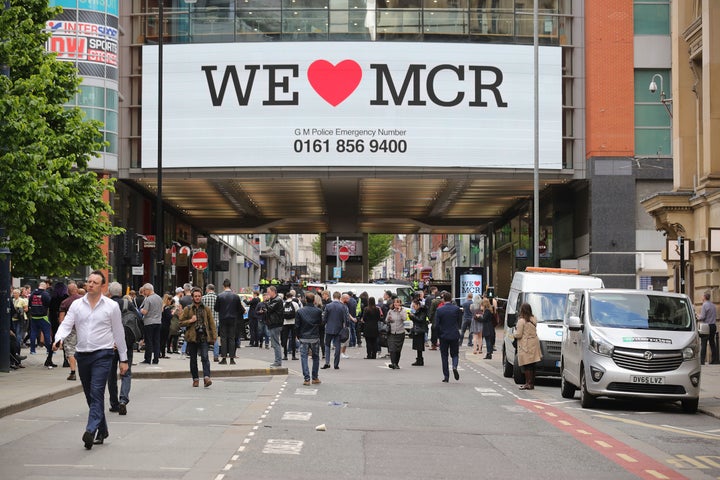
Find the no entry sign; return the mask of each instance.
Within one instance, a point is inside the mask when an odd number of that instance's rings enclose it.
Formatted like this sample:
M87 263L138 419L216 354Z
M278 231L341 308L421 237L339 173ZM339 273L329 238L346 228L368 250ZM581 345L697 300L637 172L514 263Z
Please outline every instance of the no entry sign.
M341 246L338 251L338 255L340 260L342 261L346 261L349 259L350 255L350 250L345 246Z
M198 251L193 254L191 261L193 267L198 270L205 270L208 266L208 254L204 251Z

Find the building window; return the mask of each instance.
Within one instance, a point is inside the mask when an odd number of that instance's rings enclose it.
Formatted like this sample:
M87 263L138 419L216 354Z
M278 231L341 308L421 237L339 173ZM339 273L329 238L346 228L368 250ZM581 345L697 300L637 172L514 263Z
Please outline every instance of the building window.
M634 33L637 35L670 35L670 0L634 0Z
M655 69L651 70L636 70L634 83L635 99L635 156L660 156L667 157L672 156L672 138L671 119L665 107L660 101L659 92L651 93L648 88L653 76L658 73L663 76L664 81L663 88L669 98L671 95L670 70Z

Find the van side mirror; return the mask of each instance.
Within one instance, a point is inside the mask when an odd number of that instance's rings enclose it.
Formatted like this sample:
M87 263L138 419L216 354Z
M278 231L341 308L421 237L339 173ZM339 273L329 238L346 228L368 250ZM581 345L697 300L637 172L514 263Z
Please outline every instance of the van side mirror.
M569 330L575 331L579 331L583 329L583 325L579 317L577 316L570 316L567 320L567 326Z
M508 328L513 328L516 326L517 322L517 314L515 313L507 313L506 318L506 323Z

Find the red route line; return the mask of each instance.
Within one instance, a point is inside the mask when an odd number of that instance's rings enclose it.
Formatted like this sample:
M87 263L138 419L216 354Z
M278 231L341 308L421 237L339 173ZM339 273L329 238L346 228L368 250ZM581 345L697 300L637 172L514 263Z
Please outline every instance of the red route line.
M687 478L676 471L612 437L595 429L557 408L547 405L518 398L517 402L555 427L571 435L577 440L601 454L613 462L642 479L651 480L663 480L668 479L679 480Z

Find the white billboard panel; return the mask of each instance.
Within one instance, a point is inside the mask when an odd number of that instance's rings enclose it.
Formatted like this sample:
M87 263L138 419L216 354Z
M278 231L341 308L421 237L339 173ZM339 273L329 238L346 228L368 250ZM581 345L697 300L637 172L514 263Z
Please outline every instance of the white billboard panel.
M533 168L533 46L437 43L322 42L165 45L163 52L163 168L283 166L392 166L514 168ZM540 46L539 63L540 169L561 169L562 132L561 48ZM143 50L142 165L147 168L157 167L157 98L158 46L144 46Z

